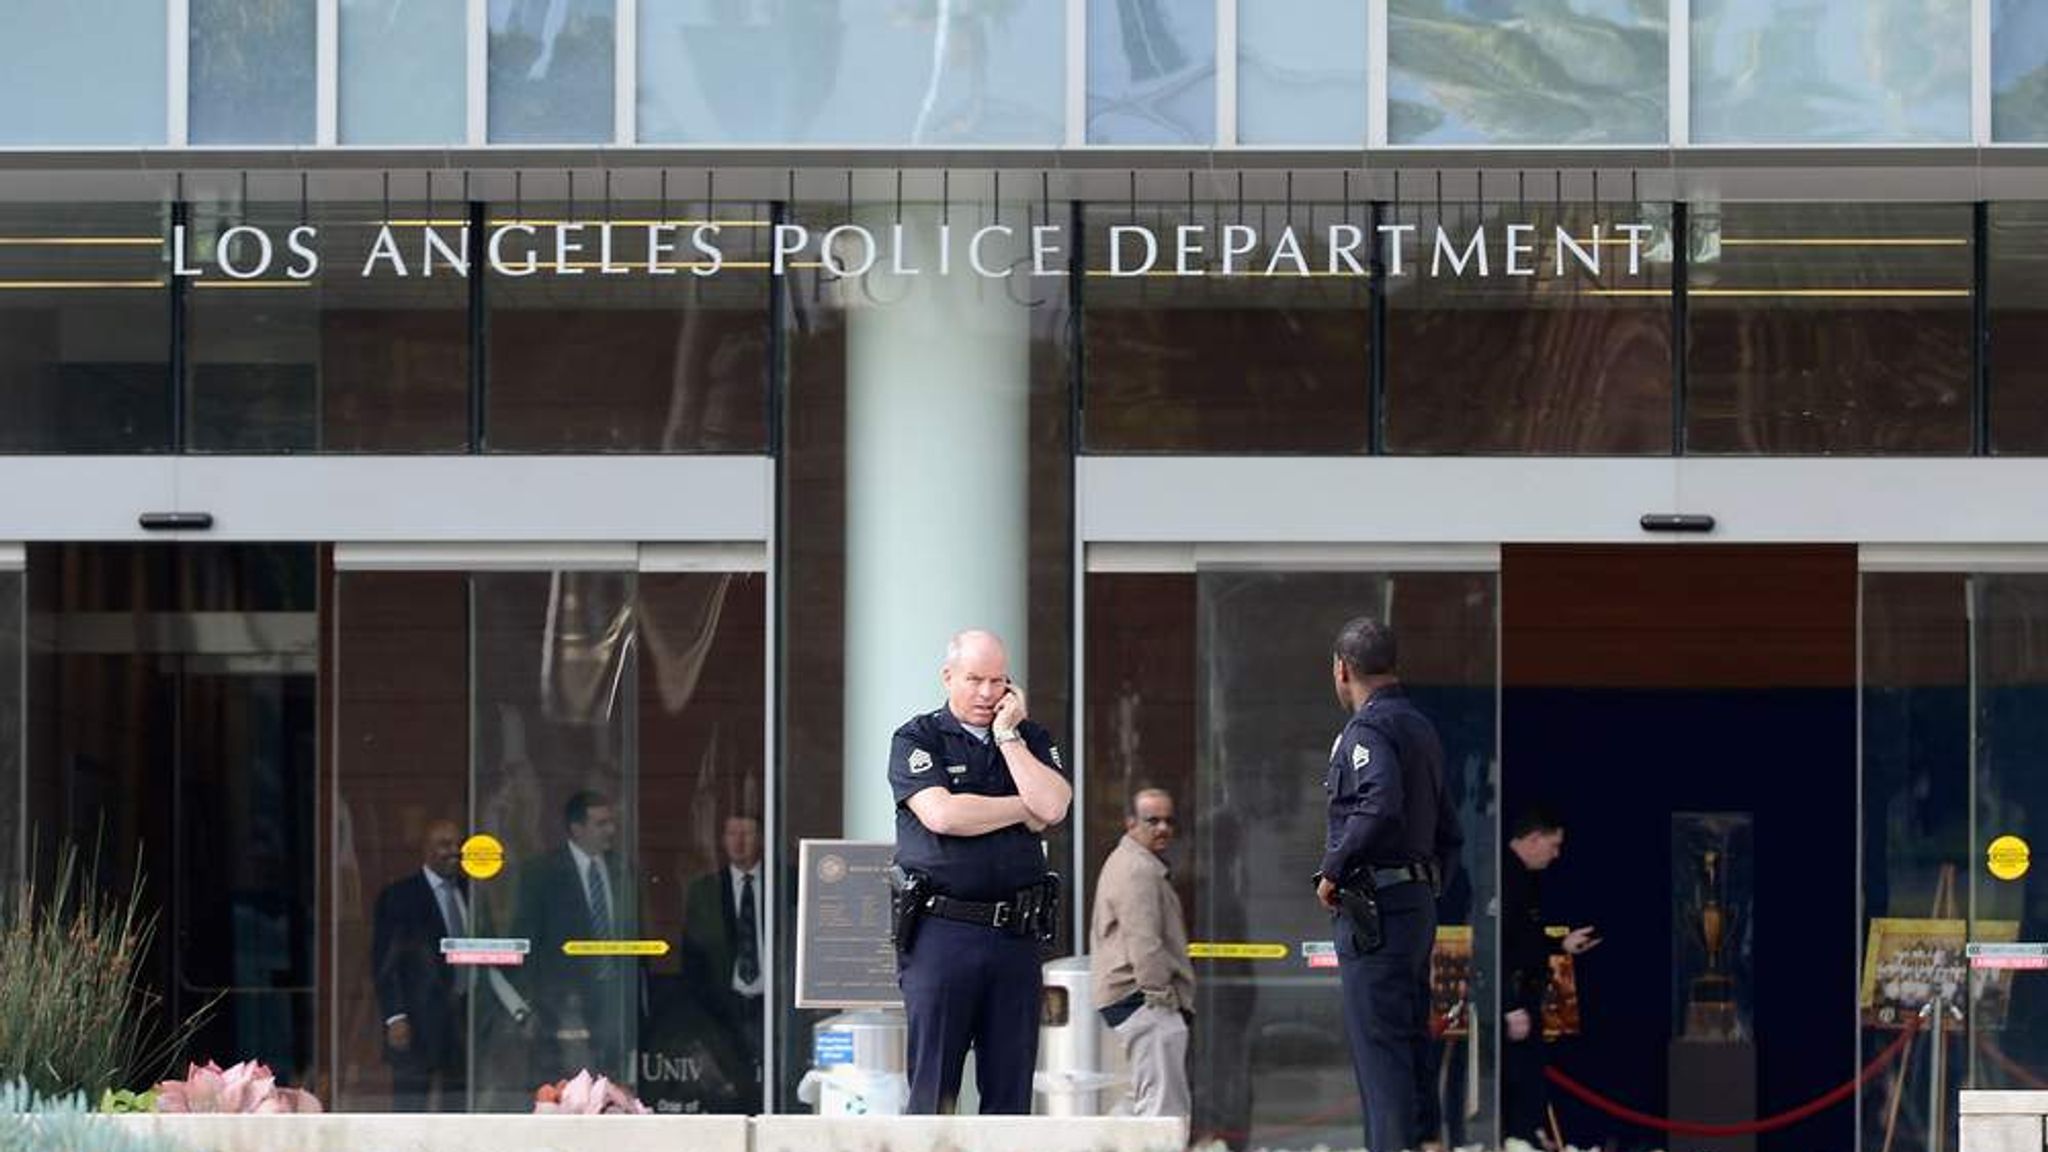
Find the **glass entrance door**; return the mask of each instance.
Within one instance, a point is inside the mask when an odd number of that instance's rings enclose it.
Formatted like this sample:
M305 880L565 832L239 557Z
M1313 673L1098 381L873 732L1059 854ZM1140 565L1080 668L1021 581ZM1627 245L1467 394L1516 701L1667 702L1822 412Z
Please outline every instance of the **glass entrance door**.
M262 1059L288 1084L301 1084L312 1067L315 922L318 549L315 545L63 545L28 548L28 745L24 824L43 867L65 842L97 857L99 883L120 891L138 874L158 928L144 980L163 997L164 1019L204 1016L188 1054L197 1059Z

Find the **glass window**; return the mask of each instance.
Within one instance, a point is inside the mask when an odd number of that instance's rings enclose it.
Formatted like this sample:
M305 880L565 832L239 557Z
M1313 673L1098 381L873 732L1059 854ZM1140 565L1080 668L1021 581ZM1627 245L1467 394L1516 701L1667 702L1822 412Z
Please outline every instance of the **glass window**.
M466 6L454 3L407 3L403 0L341 0L339 15L338 137L341 144L419 145L463 143L466 139Z
M1690 139L1695 143L1832 143L1969 141L1970 137L1970 0L1871 0L1839 4L1832 0L1692 0Z
M533 275L506 275L493 264L487 291L490 307L486 432L489 449L504 452L759 452L766 444L769 349L767 207L753 204L689 205L613 204L614 266L637 266L627 275L603 275L601 214L571 212L569 204L528 205L524 217L508 211L492 218L492 229L527 222L534 232L505 232L499 262L516 272L530 255L539 263ZM721 226L715 244L728 265L714 275L693 274L695 228L713 219ZM673 274L647 274L649 223L665 221L663 265ZM581 230L557 231L565 221Z
M153 545L33 544L28 551L29 612L37 622L28 651L29 824L46 846L65 841L99 852L100 875L112 884L140 875L142 901L156 919L154 938L137 971L162 1023L207 1013L188 1050L164 1054L170 1066L227 1053L268 1063L285 1085L310 1085L315 1069L316 878L321 875L318 770L319 549L306 544Z
M1368 58L1366 6L1346 0L1240 0L1238 7L1238 140L1246 144L1315 144L1363 147L1367 129L1366 62Z
M1388 133L1392 144L1659 144L1668 138L1668 16L1666 3L1637 0L1569 0L1565 3L1499 3L1492 0L1388 0Z
M490 0L488 62L488 138L491 143L550 143L609 142L615 137L615 17L613 0Z
M764 989L739 980L749 950L738 931L752 887L759 933L769 880L761 866L766 599L763 575L729 572L647 574L566 570L526 572L343 572L338 578L337 676L337 968L328 1008L341 1052L336 1105L340 1110L529 1111L534 1086L588 1069L615 1073L651 1107L664 1112L759 1112ZM464 1002L419 993L442 969L437 940L444 935L523 935L535 944L526 965L465 976ZM452 912L429 901L434 870L453 870L450 849L475 832L503 845L505 870L467 883ZM565 939L662 940L667 954L644 961L561 955ZM418 1059L391 1060L388 1021L405 1007ZM752 945L754 972L765 971L759 938Z
M20 878L17 871L28 846L20 842L18 832L24 825L23 793L25 780L23 711L25 703L23 677L26 628L25 583L21 569L0 568L0 883L11 885Z
M1093 144L1211 144L1215 138L1216 86L1216 7L1212 0L1088 0L1087 142Z
M1994 453L2048 454L2048 346L2043 337L2048 329L2048 250L2048 204L2009 202L1989 204L1987 303L1989 307L1989 325L1984 352L1987 358L1990 447Z
M187 447L198 452L463 451L469 440L468 285L451 267L446 252L461 256L466 214L461 205L391 205L391 240L405 273L393 259L367 259L377 246L386 211L379 205L322 204L303 215L300 204L257 203L246 209L194 204L187 258L208 273L189 282L187 297ZM271 245L272 267L247 280L222 275L221 258L246 271L261 258L263 242L247 231L234 233L225 253L220 238L241 227L258 229ZM319 230L304 246L322 256L315 276L293 279L309 262L291 249L292 230L304 224ZM446 249L428 247L428 219ZM425 274L429 250L435 261L434 275Z
M6 38L0 41L0 146L60 146L161 145L165 139L165 116L167 19L165 5L127 0L72 0L63 4L22 1L5 5Z
M1320 788L1331 740L1345 719L1330 695L1328 649L1337 630L1350 616L1388 606L1401 643L1403 683L1444 738L1446 783L1459 810L1466 848L1440 899L1436 1007L1491 1015L1495 945L1491 917L1496 859L1497 577L1473 572L1339 573L1266 570L1088 575L1086 877L1090 889L1123 830L1124 804L1141 787L1164 787L1177 798L1173 876L1194 940L1287 942L1287 963L1196 960L1197 1020L1190 1059L1196 1144L1214 1136L1246 1147L1356 1144L1358 1119L1348 1046L1335 1004L1338 975L1293 952L1303 942L1329 939L1329 918L1308 899L1304 881L1319 865L1326 829ZM1452 1147L1493 1146L1493 1027L1481 1028L1478 1041L1446 1014L1453 1026L1432 1053L1448 1074L1433 1077Z
M1064 8L1050 3L903 4L888 0L851 0L832 6L719 3L702 0L642 0L639 6L638 139L646 143L1060 144L1064 137Z
M172 408L169 361L170 303L165 270L166 208L156 204L80 204L16 203L0 205L0 235L29 243L0 245L0 357L0 452L132 453L167 450L170 445Z
M1992 139L2002 142L2036 142L2048 139L2048 7L2026 0L1992 0Z
M188 137L191 144L311 144L315 134L315 98L316 3L312 0L190 0L189 104Z
M1969 452L1973 256L1971 210L1962 205L1802 205L1749 203L1694 206L1688 288L1688 452L1782 455L1847 453L1958 454Z
M1403 237L1405 275L1388 277L1385 430L1387 452L1420 454L1525 453L1568 455L1664 454L1672 449L1671 261L1668 206L1621 203L1605 205L1501 204L1395 208L1386 223L1414 225ZM1490 275L1435 275L1439 231L1456 250L1483 231ZM1630 236L1617 226L1649 224L1636 242L1638 274L1631 274ZM1516 244L1516 261L1530 275L1509 275L1509 240Z
M1338 276L1314 276L1262 275L1290 222L1310 271L1330 268L1329 226L1348 221L1367 235L1371 228L1368 206L1295 205L1291 218L1280 204L1195 204L1192 213L1186 205L1090 208L1086 219L1084 445L1094 452L1362 452L1369 446L1371 313L1369 280L1338 262ZM1257 227L1260 250L1236 258L1231 275L1224 276L1220 248L1225 227ZM1142 226L1157 244L1155 275L1111 276L1109 271L1143 267L1143 235L1122 232L1119 249L1111 250L1112 227ZM1176 243L1182 227L1203 227L1190 241L1204 249L1187 260L1192 276L1163 274L1179 266ZM1369 250L1361 243L1354 253L1361 268L1368 266Z

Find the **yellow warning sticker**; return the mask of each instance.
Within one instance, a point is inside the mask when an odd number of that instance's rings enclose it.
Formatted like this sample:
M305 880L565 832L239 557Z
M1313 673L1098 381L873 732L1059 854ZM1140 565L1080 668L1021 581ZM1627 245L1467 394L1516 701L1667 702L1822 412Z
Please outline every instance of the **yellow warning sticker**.
M562 947L563 954L571 956L663 956L669 952L670 946L666 940L567 940Z
M469 877L480 880L492 878L500 872L504 865L504 850L501 842L491 835L478 833L465 840L460 849L460 861L462 869Z
M2030 864L2030 849L2028 843L2019 837L2007 834L1993 839L1987 848L1987 866L1990 873L1998 879L2009 881L2021 878L2028 871Z
M1233 942L1192 942L1189 946L1189 957L1195 959L1243 960L1273 960L1286 959L1290 953L1289 945L1280 943Z

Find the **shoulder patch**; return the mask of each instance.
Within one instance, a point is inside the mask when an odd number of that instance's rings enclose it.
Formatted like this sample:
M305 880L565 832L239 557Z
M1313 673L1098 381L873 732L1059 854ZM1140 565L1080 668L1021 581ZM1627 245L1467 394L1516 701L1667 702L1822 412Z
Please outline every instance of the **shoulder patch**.
M1354 745L1351 755L1351 764L1354 769L1362 769L1370 764L1370 752L1364 743Z
M922 749L914 749L907 759L908 770L912 775L922 774L929 771L933 766L933 760L929 753Z

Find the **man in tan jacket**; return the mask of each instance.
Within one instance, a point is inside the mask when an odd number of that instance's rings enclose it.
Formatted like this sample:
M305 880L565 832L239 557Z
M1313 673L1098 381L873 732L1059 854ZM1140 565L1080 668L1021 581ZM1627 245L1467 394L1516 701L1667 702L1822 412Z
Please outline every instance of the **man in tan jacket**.
M1135 793L1126 807L1125 833L1105 863L1096 886L1090 936L1094 965L1094 1003L1124 1045L1133 1080L1134 1114L1189 1116L1190 1098L1187 1071L1189 1028L1193 1013L1193 981L1184 916L1163 856L1175 833L1173 797L1162 789L1148 788Z

